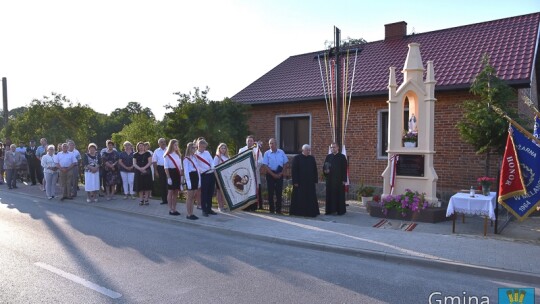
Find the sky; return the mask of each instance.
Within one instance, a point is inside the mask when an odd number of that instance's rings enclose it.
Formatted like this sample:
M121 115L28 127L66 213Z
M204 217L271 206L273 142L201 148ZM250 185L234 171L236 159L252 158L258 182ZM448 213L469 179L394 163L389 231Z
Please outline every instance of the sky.
M107 114L133 101L151 109L158 119L162 119L168 104L176 105L175 92L190 93L194 87L210 88L208 96L211 100L222 100L233 96L290 56L324 49L324 41L333 41L333 26L341 28L342 38L363 38L370 42L384 39L384 24L407 21L408 33L419 33L526 14L540 11L540 0L414 1L386 1L252 0L173 0L169 1L109 0L80 1L38 0L0 0L0 77L7 77L9 109L29 105L33 99L40 99L54 92L62 94L73 101L88 105L98 112Z

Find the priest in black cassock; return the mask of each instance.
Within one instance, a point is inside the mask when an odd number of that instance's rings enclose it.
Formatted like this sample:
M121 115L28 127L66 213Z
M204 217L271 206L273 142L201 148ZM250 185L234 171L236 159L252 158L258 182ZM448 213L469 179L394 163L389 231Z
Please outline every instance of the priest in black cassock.
M325 214L328 215L336 213L340 215L346 214L345 195L345 185L347 181L347 161L345 156L339 152L339 147L337 143L332 143L330 147L331 149L331 154L327 155L324 163L323 170L326 180L326 207Z
M294 157L292 163L292 177L293 189L289 214L299 216L314 217L320 214L316 192L316 185L318 182L317 168L315 159L311 154L311 147L306 144L302 146L302 153Z

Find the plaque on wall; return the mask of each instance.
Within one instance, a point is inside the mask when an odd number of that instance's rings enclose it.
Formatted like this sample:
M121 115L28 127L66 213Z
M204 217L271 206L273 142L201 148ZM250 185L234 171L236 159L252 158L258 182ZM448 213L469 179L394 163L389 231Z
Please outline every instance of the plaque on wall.
M403 176L411 176L424 177L424 155L407 155L401 154L397 163L396 174Z

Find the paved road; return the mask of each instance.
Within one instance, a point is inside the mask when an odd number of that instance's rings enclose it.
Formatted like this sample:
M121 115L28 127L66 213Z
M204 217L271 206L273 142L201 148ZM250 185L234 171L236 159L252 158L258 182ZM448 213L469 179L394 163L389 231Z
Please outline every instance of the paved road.
M428 303L429 294L436 291L433 302L445 296L488 296L493 302L497 297L497 287L531 287L515 282L497 281L481 277L399 264L295 247L236 236L231 232L220 233L212 229L74 204L39 200L26 196L2 193L0 207L0 303ZM536 294L540 296L540 290L538 285Z

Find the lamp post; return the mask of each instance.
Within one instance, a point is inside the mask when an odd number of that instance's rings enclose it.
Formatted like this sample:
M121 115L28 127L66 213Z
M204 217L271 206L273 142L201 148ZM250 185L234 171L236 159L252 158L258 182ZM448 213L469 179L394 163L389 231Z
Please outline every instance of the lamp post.
M2 77L2 81L3 103L3 114L4 126L7 126L8 120L8 107L7 88L7 81L6 77Z

